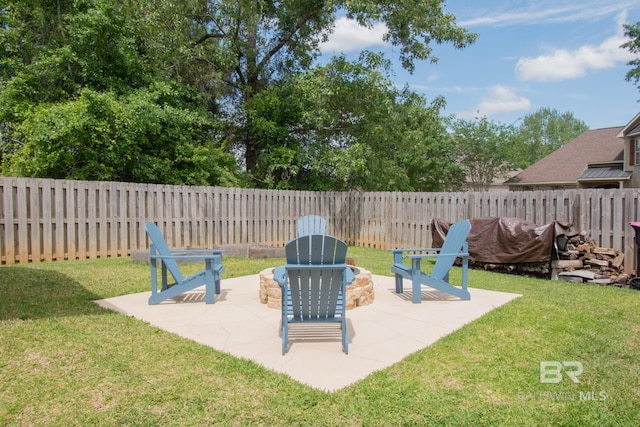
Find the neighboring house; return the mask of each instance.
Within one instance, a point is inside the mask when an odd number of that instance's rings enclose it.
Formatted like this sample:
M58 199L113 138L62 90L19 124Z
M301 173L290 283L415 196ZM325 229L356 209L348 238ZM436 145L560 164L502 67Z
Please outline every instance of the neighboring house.
M629 124L623 127L617 127L589 130L503 183L512 191L588 188L640 188L640 113Z
M640 112L618 133L620 134L616 135L624 141L624 170L631 174L629 185L625 185L625 187L638 188L640 187Z
M497 178L488 186L487 191L509 191L509 187L505 178L509 178L510 179L522 172L522 169L518 169L511 171L507 172L506 176L504 176Z

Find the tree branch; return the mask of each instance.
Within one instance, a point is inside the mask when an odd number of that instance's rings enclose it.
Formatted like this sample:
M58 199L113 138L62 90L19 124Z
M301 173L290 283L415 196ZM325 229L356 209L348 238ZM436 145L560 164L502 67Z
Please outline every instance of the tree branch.
M192 47L194 47L198 45L203 43L209 39L214 38L223 38L225 34L219 33L206 33L197 40L192 43Z
M285 34L283 38L263 57L259 64L259 68L262 69L269 60L277 53L288 43L290 42L293 37L312 17L324 8L325 2L323 1L318 1L316 5L308 10L306 14L302 16L289 32Z

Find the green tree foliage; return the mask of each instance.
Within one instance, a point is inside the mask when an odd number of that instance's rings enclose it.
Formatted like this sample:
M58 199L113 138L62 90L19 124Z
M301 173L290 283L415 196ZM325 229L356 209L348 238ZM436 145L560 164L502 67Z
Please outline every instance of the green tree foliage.
M438 98L429 104L415 93L394 88L386 74L388 65L380 55L365 52L361 61L350 64L342 57L325 66L312 68L319 54L319 44L331 33L339 10L366 27L382 21L388 29L385 40L396 47L404 67L412 72L415 61L434 60L431 44L449 43L460 49L475 41L476 36L457 26L453 15L445 14L441 0L357 1L290 0L285 2L245 0L159 0L152 2L121 0L0 0L0 144L3 173L64 178L125 180L175 183L242 184L234 158L242 159L250 184L274 188L438 190L455 186L461 176L451 160L450 140L445 136L439 113L444 101Z
M233 157L213 142L223 140L223 128L207 109L201 94L182 83L168 79L145 55L147 48L139 35L134 21L126 20L117 5L105 0L67 1L32 0L28 2L8 1L1 7L3 26L1 33L4 49L0 64L0 112L3 173L39 177L189 184L239 184L238 171Z
M177 81L196 88L203 97L212 113L218 114L221 108L220 104L227 106L228 99L221 98L236 90L228 86L227 76L236 65L238 60L228 43L216 42L221 37L212 32L212 25L217 25L209 14L209 2L201 0L156 0L152 1L130 0L114 0L120 12L135 30L140 45L147 65L163 75L155 77Z
M25 141L13 155L6 168L10 175L76 179L201 185L211 183L234 185L240 184L233 173L235 162L233 156L210 144L202 144L197 141L207 141L216 129L209 113L205 110L198 111L181 108L180 103L193 94L179 92L182 88L174 88L161 83L119 97L112 92L101 93L85 88L78 97L65 102L37 105L16 130Z
M563 112L550 108L542 108L523 117L521 124L515 130L509 151L509 159L515 168L525 168L555 151L589 129L585 122L574 117L572 112Z
M385 23L388 30L385 40L398 47L403 66L412 72L416 60L437 60L432 54L431 43L451 43L457 48L462 48L476 40L476 36L456 26L454 15L444 13L441 0L401 0L392 2L375 0L341 0L329 2L322 0L292 0L284 2L271 2L248 0L220 0L206 2L206 8L198 18L201 32L195 33L194 46L215 44L222 53L227 47L232 55L223 57L233 59L221 73L224 82L229 91L226 106L231 126L230 141L237 150L243 154L245 167L257 183L261 178L258 164L262 155L272 149L256 132L262 124L252 122L255 117L250 110L253 106L248 103L262 92L278 84L279 80L309 70L319 53L319 44L332 30L339 10L365 26L371 26L376 22ZM280 154L286 159L288 155L285 147Z
M639 57L628 62L628 65L632 67L626 74L626 80L635 83L640 90L640 21L639 21L632 25L624 25L625 32L625 36L631 39L620 46L635 54Z
M321 190L388 190L415 191L438 190L452 187L462 175L452 156L451 143L439 114L443 101L439 99L427 106L424 99L411 91L396 89L388 76L390 64L378 55L367 54L354 64L341 57L334 58L330 63L294 77L290 81L261 92L247 103L252 131L265 145L256 169L262 181L259 185L267 187Z
M494 122L484 117L473 120L454 120L451 125L452 137L455 142L457 159L465 174L467 187L473 191L485 191L494 180L506 178L506 173L513 168L509 160L509 152L510 144L513 134L513 127Z

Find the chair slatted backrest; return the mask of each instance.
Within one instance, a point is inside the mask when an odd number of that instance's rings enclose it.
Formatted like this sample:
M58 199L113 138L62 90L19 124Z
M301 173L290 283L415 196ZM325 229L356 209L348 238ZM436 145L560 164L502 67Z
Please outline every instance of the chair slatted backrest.
M344 279L345 262L347 249L347 244L333 237L325 235L306 235L293 240L286 245L287 269L288 273L292 313L295 318L311 320L334 317L337 310L342 309L338 303Z
M314 215L307 215L302 217L297 220L297 237L302 237L300 236L319 234L319 235L326 234L326 220L320 216Z
M465 246L466 240L471 229L471 224L469 220L462 220L453 224L449 229L439 253L444 254L453 254L460 253ZM439 278L445 278L456 260L456 256L444 256L438 258L432 272L432 276Z
M153 222L145 222L145 229L152 243L151 253L154 254L154 249L160 256L167 257L162 259L162 262L166 267L177 283L178 282L182 282L184 278L175 259L171 257L171 251L166 242L159 228Z

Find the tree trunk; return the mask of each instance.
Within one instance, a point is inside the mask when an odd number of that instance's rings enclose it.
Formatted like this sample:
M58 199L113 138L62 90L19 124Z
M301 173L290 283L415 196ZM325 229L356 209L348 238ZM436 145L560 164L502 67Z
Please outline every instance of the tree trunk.
M254 173L257 169L258 163L258 158L260 151L259 146L259 142L252 132L248 131L246 136L245 153L245 164L247 173L252 177Z

